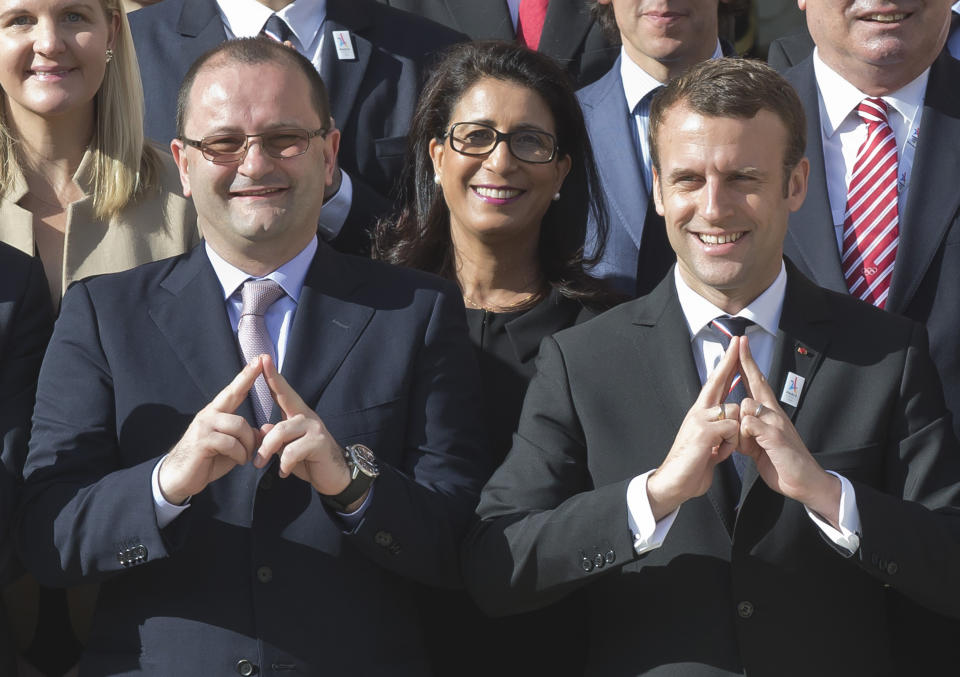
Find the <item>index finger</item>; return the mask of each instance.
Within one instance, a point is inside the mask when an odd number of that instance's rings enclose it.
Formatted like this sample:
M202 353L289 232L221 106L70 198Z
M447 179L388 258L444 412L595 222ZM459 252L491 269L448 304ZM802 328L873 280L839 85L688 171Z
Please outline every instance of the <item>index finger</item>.
M752 356L747 338L743 337L740 347L740 361L744 387L749 397L771 408L778 407L776 399L772 390Z
M247 397L256 379L261 373L260 359L256 358L247 363L228 385L215 396L208 406L218 411L229 413L233 413Z
M708 378L700 392L695 404L704 407L714 406L723 403L726 398L731 385L739 368L739 358L737 342L740 338L735 336L731 339L731 343L720 362Z
M276 403L288 418L298 413L313 412L306 405L297 393L277 370L273 358L265 354L262 359L264 377Z

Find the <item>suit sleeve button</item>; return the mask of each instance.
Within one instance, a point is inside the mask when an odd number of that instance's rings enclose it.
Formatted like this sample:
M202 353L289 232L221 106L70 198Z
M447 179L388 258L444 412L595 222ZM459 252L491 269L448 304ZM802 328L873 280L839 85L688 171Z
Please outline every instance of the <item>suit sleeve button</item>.
M236 667L237 672L244 677L249 677L256 673L256 666L247 659L242 659L237 662Z
M386 531L380 530L375 533L374 538L375 543L380 546L386 548L390 546L393 542L393 538L391 533Z
M595 567L600 568L604 566L606 562L605 561L603 554L598 552L594 556L593 562Z
M605 561L607 564L611 564L615 562L616 556L614 550L611 549L606 552L605 557Z
M272 581L272 569L267 566L261 566L256 573L258 580L262 583L268 583Z
M753 615L754 611L754 606L751 602L747 601L740 601L737 606L737 612L739 617L744 619L748 619Z
M589 573L593 570L594 566L593 562L588 556L583 556L581 562L581 566L584 571Z
M893 561L887 562L886 570L887 574L893 576L898 572L899 568L898 564Z

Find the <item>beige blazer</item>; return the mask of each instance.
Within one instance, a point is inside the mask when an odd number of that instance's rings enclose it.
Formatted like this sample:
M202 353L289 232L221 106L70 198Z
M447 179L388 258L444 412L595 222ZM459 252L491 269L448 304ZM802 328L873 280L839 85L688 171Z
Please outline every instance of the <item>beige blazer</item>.
M61 289L65 291L72 282L91 275L123 271L141 264L184 253L200 241L195 212L191 201L183 196L175 163L169 153L159 151L162 161L160 177L161 189L144 195L129 205L109 223L98 219L93 215L92 182L93 156L89 150L84 156L74 178L86 196L68 206L65 236ZM23 175L17 175L12 192L0 198L0 240L32 255L36 255L32 213L16 203L29 191Z

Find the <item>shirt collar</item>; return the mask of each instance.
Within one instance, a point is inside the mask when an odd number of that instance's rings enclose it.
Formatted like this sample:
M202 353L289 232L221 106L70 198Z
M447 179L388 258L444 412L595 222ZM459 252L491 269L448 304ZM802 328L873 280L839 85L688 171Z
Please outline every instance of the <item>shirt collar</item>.
M664 84L652 77L629 57L624 47L621 47L620 64L621 77L628 105L630 111L634 110L638 102L652 90ZM711 58L721 58L723 55L720 43L718 38L715 51Z
M840 126L857 107L862 100L868 96L846 80L820 59L818 47L812 52L815 76L821 96L822 110L827 114L820 120L825 138L831 138L837 131ZM918 108L922 105L929 74L929 66L915 79L903 87L881 98L896 110L909 125L916 115Z
M736 315L751 320L769 334L775 336L777 332L785 294L786 282L785 265L781 261L781 269L774 281L767 289ZM692 340L716 317L728 314L691 289L680 275L679 268L675 265L674 278L678 296L682 310L686 319Z
M224 22L236 38L259 36L268 18L275 12L256 0L216 0ZM284 19L302 46L309 45L313 42L325 19L326 0L296 0L275 14Z
M294 302L298 302L307 273L318 247L318 242L315 235L305 248L294 257L269 274L258 279L271 279L277 282ZM247 279L252 279L251 275L237 268L225 260L210 247L209 243L205 243L205 250L217 277L223 289L224 300L229 299Z

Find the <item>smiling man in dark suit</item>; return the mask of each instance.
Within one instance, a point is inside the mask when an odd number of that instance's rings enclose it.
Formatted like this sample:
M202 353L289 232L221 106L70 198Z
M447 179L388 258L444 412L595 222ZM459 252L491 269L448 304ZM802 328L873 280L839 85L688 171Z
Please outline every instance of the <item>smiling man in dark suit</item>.
M951 0L916 2L868 2L800 0L816 50L784 75L798 90L807 115L807 155L811 165L808 199L792 218L784 245L786 253L806 275L824 287L864 298L887 311L906 316L927 326L932 356L942 383L955 434L960 435L960 312L960 196L956 179L960 171L960 64L944 47L951 21ZM903 640L895 646L908 652L902 660L902 670L918 674L960 661L960 623L932 615L903 598L893 602L912 611L913 619L895 632ZM873 139L887 136L887 179L870 164ZM867 117L857 112L862 104L884 112L884 119L876 134ZM859 177L867 175L873 193L858 193Z
M793 89L775 71L758 62L724 59L699 64L655 99L651 113L654 195L678 263L652 293L544 341L511 452L483 490L478 511L483 521L467 542L464 569L477 602L494 614L540 607L577 589L592 602L588 674L727 675L894 675L886 597L890 587L940 612L960 617L960 458L922 326L814 285L781 257L788 218L803 202L807 181L802 108Z
M223 43L191 69L182 87L177 138L171 143L185 192L195 203L206 243L180 257L78 283L68 291L41 374L18 536L27 567L48 586L102 581L97 612L80 671L92 674L429 674L414 606L415 581L437 586L458 586L458 543L487 470L477 418L477 376L457 288L434 277L336 253L315 237L324 184L332 180L338 133L326 127L329 115L323 83L308 60L272 40L254 38Z
M174 135L175 95L188 68L200 55L229 38L267 35L287 42L315 65L328 89L332 116L341 136L337 171L327 191L328 204L321 218L320 231L338 250L350 253L369 253L368 227L389 209L388 195L402 165L406 136L425 70L434 53L466 37L433 22L365 0L166 0L128 15L145 91L145 133L165 146Z

